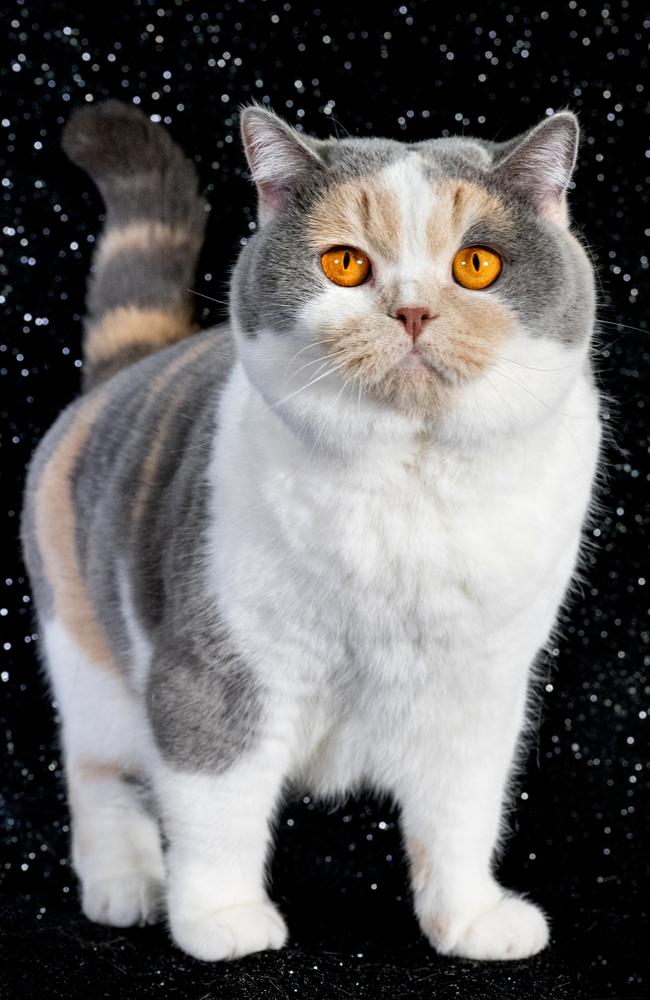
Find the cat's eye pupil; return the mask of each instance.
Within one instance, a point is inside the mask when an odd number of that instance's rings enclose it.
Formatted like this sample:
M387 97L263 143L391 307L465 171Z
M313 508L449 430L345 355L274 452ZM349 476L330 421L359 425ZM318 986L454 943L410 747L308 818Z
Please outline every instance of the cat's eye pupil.
M474 269L478 272L480 269L480 262L479 257L477 253L474 253L472 257L472 261Z
M351 253L347 252L344 254L343 265L344 269L348 269L350 262L350 254Z

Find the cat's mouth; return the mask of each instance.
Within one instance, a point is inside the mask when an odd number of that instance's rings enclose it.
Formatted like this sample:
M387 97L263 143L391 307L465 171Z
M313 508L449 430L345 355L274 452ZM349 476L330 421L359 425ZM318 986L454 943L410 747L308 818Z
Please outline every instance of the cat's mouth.
M411 349L404 354L398 363L397 368L400 370L405 370L429 372L447 382L455 381L452 377L453 373L442 364L434 362L430 358L425 356L418 346L414 345Z

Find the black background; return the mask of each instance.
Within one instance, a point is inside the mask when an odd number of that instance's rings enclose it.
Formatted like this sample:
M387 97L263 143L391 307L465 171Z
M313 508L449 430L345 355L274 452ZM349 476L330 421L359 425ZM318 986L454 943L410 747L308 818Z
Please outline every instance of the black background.
M643 728L648 708L645 556L648 350L643 186L647 181L647 22L642 3L453 3L355 4L142 2L122 6L66 3L18 3L3 8L0 131L7 160L0 191L2 211L0 386L2 561L0 572L0 659L1 729L7 738L1 816L3 827L0 985L9 997L287 997L632 998L645 996L641 821L645 779ZM238 143L237 108L253 96L315 134L381 134L409 141L459 131L504 139L562 106L578 111L585 131L572 200L576 224L591 246L600 281L601 322L595 350L610 437L586 581L567 612L541 692L539 737L532 743L527 772L519 779L503 879L539 899L553 917L552 948L528 962L489 965L438 958L420 937L411 910L395 815L388 804L357 799L328 810L307 800L289 804L279 823L273 887L292 928L289 949L224 966L202 965L173 949L162 928L124 931L93 926L79 915L74 877L67 861L67 817L52 707L38 668L29 595L15 540L25 464L37 440L79 386L80 324L84 285L102 205L87 179L66 162L58 147L60 128L74 106L107 95L140 101L147 113L159 115L195 160L214 209L195 287L202 294L224 301L230 267L254 217L254 201ZM196 298L204 324L223 318L224 305Z

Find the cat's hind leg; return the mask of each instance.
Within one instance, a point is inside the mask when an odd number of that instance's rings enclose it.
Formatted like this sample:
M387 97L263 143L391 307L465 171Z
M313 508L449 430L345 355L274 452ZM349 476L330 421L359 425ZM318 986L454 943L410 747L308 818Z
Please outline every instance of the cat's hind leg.
M80 881L83 913L92 921L117 926L151 923L161 916L164 893L164 867L158 820L147 810L138 782L145 774L145 726L138 700L129 687L126 677L114 663L94 662L58 619L45 623L42 630L49 672L62 721L62 738L70 809L73 866Z

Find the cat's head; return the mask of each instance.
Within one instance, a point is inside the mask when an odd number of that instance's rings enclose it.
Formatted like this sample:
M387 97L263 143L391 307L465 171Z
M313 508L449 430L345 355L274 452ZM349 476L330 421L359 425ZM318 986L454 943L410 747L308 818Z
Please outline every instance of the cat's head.
M511 431L544 415L539 407L556 408L583 367L594 317L593 271L581 244L570 232L565 196L576 156L578 125L572 113L552 115L523 136L500 144L467 138L445 138L410 144L381 139L312 139L298 133L272 113L255 105L241 114L244 145L259 197L259 226L242 252L232 279L231 312L240 354L250 380L285 419L306 432L362 423L401 423L464 439Z

